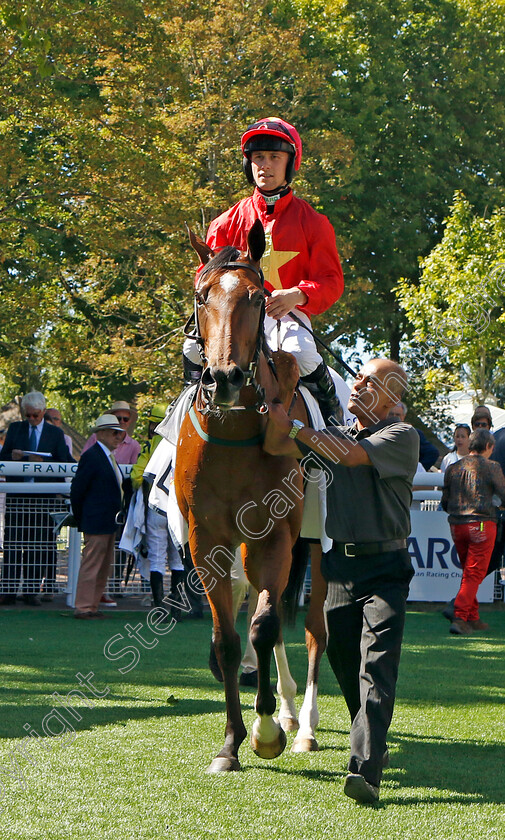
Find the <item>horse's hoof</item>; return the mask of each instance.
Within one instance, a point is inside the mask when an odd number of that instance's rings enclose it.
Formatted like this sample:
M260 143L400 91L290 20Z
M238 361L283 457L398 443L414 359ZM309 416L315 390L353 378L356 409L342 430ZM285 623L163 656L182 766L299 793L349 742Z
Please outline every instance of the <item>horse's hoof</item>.
M318 751L319 747L316 739L312 736L298 736L294 741L291 748L291 752L296 753Z
M278 757L285 749L287 739L284 731L276 719L272 719L271 723L268 727L269 730L268 735L262 734L260 721L255 721L251 736L251 747L256 755L264 759L272 759ZM268 736L268 740L264 739Z
M299 723L296 718L288 717L279 717L279 722L284 732L294 732L298 731L299 727Z
M209 774L236 771L241 770L240 762L235 758L227 758L218 756L210 764L206 771Z

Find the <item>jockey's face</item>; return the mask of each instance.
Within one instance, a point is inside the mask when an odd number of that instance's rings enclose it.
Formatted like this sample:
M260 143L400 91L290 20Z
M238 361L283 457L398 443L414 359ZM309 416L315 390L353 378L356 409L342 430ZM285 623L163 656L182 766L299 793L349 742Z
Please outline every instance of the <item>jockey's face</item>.
M290 157L288 152L280 151L264 151L260 150L252 152L250 157L253 177L256 184L260 189L269 192L273 192L286 184L286 168Z

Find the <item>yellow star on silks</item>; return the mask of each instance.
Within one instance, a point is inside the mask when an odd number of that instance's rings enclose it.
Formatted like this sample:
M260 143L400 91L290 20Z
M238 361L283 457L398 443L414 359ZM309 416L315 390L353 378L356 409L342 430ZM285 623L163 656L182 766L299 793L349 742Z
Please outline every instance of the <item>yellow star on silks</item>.
M261 261L261 265L266 281L275 289L283 289L279 274L279 269L284 265L297 256L301 252L289 251L274 251L272 240L272 235L269 231L265 233L266 243L265 251Z

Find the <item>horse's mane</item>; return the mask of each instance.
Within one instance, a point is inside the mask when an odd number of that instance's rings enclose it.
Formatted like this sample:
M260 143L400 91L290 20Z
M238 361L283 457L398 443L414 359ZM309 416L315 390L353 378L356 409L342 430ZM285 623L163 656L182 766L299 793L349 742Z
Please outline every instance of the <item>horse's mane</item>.
M217 270L236 260L240 253L238 249L232 246L225 246L205 265L200 274L200 278L211 270Z

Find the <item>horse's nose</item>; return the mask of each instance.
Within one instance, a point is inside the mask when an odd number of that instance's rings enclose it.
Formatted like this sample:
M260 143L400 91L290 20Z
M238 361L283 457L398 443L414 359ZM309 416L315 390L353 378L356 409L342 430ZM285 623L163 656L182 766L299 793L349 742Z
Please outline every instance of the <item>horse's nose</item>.
M208 366L202 376L202 383L205 387L213 389L225 386L228 386L238 390L242 388L245 382L245 377L243 372L239 366L235 365L227 370Z
M201 379L202 384L205 388L210 389L215 389L217 385L216 381L213 374L212 368L209 366L204 369Z
M243 386L245 382L245 377L243 372L240 367L235 365L231 370L224 374L223 385L225 381L232 387L240 390ZM220 384L219 378L218 376L219 372L216 372L216 381Z

